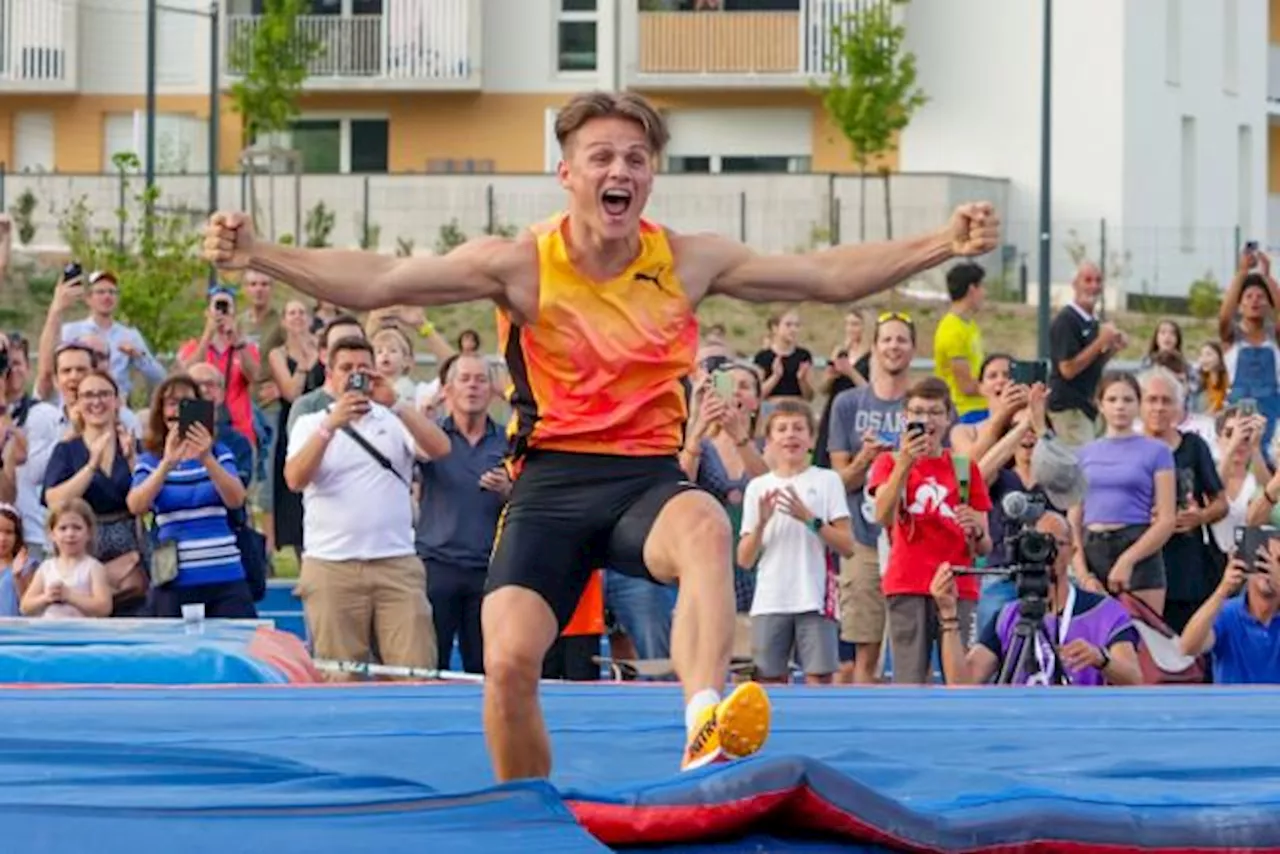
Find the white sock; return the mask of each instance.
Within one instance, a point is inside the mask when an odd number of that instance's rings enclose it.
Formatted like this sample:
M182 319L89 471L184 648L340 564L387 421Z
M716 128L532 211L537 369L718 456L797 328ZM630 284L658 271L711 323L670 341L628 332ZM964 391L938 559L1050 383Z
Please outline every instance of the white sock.
M715 690L705 689L696 693L689 702L686 708L685 719L687 732L692 733L698 724L699 718L705 709L718 705L721 699L720 695Z

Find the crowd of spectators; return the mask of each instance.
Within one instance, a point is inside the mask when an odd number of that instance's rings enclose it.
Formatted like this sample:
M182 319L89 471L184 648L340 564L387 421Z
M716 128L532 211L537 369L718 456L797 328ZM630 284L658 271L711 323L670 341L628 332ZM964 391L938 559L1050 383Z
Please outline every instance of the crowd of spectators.
M864 683L986 682L1005 670L1021 608L1014 536L1031 528L1054 545L1034 665L1015 680L1125 685L1149 680L1174 657L1224 682L1280 682L1280 541L1266 536L1280 517L1280 473L1272 435L1280 407L1279 291L1264 253L1246 252L1223 302L1219 334L1187 357L1179 325L1161 321L1136 372L1107 364L1127 343L1127 334L1098 315L1103 276L1084 263L1052 327L1048 365L986 350L977 319L985 296L984 269L966 262L947 272L950 309L927 343L907 312L847 313L839 343L817 368L797 309L773 318L758 353L734 353L717 325L704 328L680 464L686 476L721 501L737 534L733 572L739 621L736 668L758 679ZM253 618L274 556L292 551L301 566L296 589L317 659L484 671L480 610L487 562L508 494L502 369L473 330L445 342L420 310L396 307L359 318L332 306L285 298L264 274L210 290L202 331L163 365L140 333L115 318L119 288L111 272L90 272L57 285L39 339L1 337L5 418L0 423L0 616L176 617L197 603L208 618ZM630 672L663 679L675 591L600 568L545 667L548 676L595 679L601 672L603 635L614 662L638 662ZM416 346L435 354L440 368L430 383L413 380ZM1006 499L1020 494L1039 510L1033 519L1009 519ZM912 370L921 354L934 357L931 377Z

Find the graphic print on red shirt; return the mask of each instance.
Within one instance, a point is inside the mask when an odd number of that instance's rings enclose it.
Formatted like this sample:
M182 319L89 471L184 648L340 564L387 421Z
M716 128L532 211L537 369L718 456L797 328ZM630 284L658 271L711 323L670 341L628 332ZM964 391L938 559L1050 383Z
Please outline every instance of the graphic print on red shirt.
M957 520L955 508L962 504L951 451L944 451L940 457L916 460L908 474L905 494L899 506L894 525L889 531L890 543L889 561L882 578L884 595L928 595L931 582L939 564L948 562L955 566L973 566L973 561L963 529ZM992 508L989 493L976 462L970 460L969 506L978 511L987 512ZM894 454L886 451L875 460L868 478L868 493L872 495L888 481L895 464ZM976 577L957 578L958 598L977 601L981 584Z

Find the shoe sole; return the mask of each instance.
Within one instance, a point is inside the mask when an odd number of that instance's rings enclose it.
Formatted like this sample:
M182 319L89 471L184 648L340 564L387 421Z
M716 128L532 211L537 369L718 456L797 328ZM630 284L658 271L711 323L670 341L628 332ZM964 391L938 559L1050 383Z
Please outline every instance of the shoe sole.
M757 682L747 682L737 687L730 696L721 703L716 712L719 732L720 747L724 753L733 758L744 758L758 752L763 746L769 735L771 716L770 702L765 691Z

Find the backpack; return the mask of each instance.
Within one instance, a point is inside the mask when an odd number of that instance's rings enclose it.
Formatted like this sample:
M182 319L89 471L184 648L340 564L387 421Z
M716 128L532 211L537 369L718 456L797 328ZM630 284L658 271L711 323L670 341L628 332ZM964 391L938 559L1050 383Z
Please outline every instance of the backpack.
M1142 600L1128 593L1122 593L1117 599L1131 616L1141 639L1137 651L1144 684L1204 684L1209 671L1207 659L1204 655L1193 657L1184 655L1178 647L1179 636Z

